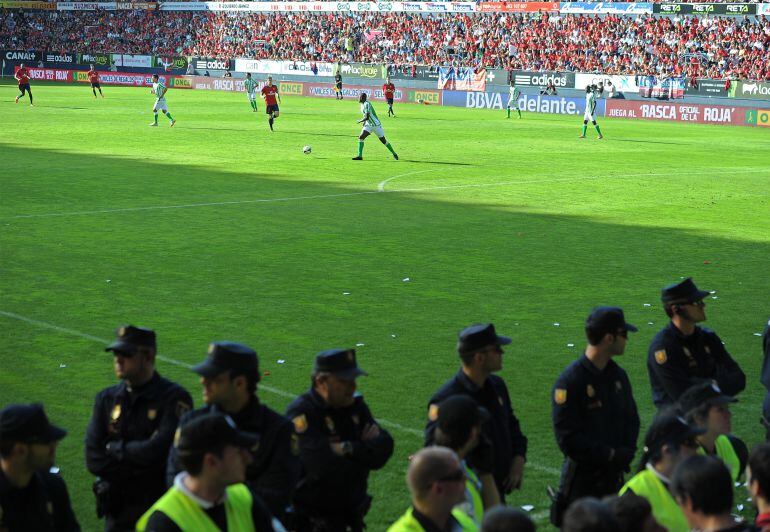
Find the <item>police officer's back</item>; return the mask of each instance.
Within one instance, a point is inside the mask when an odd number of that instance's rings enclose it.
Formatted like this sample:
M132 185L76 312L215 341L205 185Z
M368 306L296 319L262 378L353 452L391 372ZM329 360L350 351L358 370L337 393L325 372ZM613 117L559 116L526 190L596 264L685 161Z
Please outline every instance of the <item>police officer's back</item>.
M429 400L428 421L425 431L425 445L433 444L433 434L437 421L437 405L450 396L460 394L468 395L490 413L490 419L482 425L483 437L492 445L494 458L492 471L501 497L515 489L519 489L521 485L527 448L527 439L521 431L519 422L513 412L507 387L503 379L493 373L502 370L503 350L501 346L510 344L512 339L497 335L493 324L471 325L460 332L458 338L458 351L462 366L455 376L446 382ZM479 457L479 452L487 453L488 449L480 446L466 458L469 464L483 473L487 459Z
M215 342L210 344L206 360L192 369L201 376L205 406L184 415L179 425L211 413L226 413L233 419L239 430L260 434L259 445L252 450L251 460L246 470L246 485L267 504L274 516L283 519L299 476L299 460L293 451L292 440L294 429L292 424L288 419L262 404L256 394L257 384L260 379L257 353L246 345L231 342ZM172 447L168 459L167 482L170 486L181 469L177 456L176 449Z
M354 349L333 349L318 353L314 365L311 389L291 403L286 414L292 419L299 444L302 475L294 497L295 529L306 531L342 532L346 530L359 531L363 529L363 520L371 501L367 491L368 478L370 471L382 468L393 453L393 439L374 419L362 396L356 394L356 377L367 374L358 368Z
M66 486L54 465L56 445L66 435L66 431L49 423L41 404L26 405L14 404L6 407L0 411L0 530L10 532L78 532L80 528L72 510Z
M165 466L168 454L180 416L192 408L192 399L184 388L162 377L155 371L156 341L154 331L129 325L118 329L116 340L104 350L113 352L115 372L121 383L100 391L96 396L93 412L86 434L86 463L90 472L98 477L93 489L97 498L97 513L106 517L105 530L133 530L136 520L166 491Z
M710 292L699 290L690 277L683 281L662 288L661 297L667 315L671 318L671 322L654 337L649 348L647 366L652 388L653 401L658 409L673 405L688 388L704 380L715 380L723 392L733 397L745 388L745 374L728 352L715 332L695 325L706 320L704 299Z
M628 332L636 332L637 328L625 322L623 311L615 307L596 307L587 319L585 327L588 344L585 354L568 366L558 378L554 387L552 403L552 419L557 442L565 457L560 488L552 509L553 524L561 526L561 515L571 502L583 497L601 497L616 493L623 486L623 473L628 471L636 450L636 443L640 428L640 421L630 382L626 373L612 358L624 354Z

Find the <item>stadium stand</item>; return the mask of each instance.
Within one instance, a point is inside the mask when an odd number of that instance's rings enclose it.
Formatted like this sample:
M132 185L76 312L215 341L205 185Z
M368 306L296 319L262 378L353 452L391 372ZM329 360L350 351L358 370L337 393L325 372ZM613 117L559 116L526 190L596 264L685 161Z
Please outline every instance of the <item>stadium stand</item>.
M109 51L113 53L324 61L349 61L396 64L458 65L529 70L583 71L633 75L663 75L770 80L770 21L765 16L750 18L619 16L562 15L497 13L418 15L403 13L332 14L328 13L229 13L121 11L23 12L7 10L0 13L0 48L64 50L83 52ZM345 52L345 39L352 39L353 53Z

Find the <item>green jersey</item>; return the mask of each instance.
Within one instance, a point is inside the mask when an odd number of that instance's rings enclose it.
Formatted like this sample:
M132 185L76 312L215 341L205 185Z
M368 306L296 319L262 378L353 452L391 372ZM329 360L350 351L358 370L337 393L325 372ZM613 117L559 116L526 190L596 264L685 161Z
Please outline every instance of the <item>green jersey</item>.
M368 100L361 105L361 112L364 118L369 118L365 121L365 125L375 126L382 126L372 105Z
M254 94L258 84L256 81L250 78L246 78L244 82L244 86L246 90L249 94Z
M163 82L159 80L159 81L153 84L153 92L156 96L158 100L164 99L167 89Z

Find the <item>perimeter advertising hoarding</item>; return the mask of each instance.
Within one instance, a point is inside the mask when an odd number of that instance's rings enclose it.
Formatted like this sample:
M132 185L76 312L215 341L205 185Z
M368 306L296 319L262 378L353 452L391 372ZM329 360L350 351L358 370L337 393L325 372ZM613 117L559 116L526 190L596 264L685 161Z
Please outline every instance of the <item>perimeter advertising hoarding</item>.
M747 112L750 108L715 105L636 101L611 99L606 101L606 116L617 118L646 119L654 120L727 125L746 125Z
M42 10L56 10L56 3L52 2L23 1L16 1L12 0L10 1L0 1L0 8L7 9L19 9Z
M519 106L522 111L552 114L581 115L584 111L584 98L578 97L570 97L535 95L522 94L518 101ZM490 92L443 91L442 97L443 103L442 105L481 109L503 109L508 100L508 93ZM596 114L600 116L605 115L605 99L597 102Z
M748 99L759 99L766 100L770 99L770 83L757 81L751 82L738 81L733 83L730 91L730 95L735 98Z
M485 12L506 12L523 13L527 12L534 13L541 11L552 12L559 12L560 8L560 2L493 2L481 2L477 4L478 11Z
M192 57L191 62L195 69L202 72L208 70L229 70L232 64L230 59L224 59L201 57Z
M187 57L181 56L155 56L153 59L153 66L157 68L161 68L166 71L175 70L186 72L188 65L188 61Z
M123 72L99 72L100 76L100 83L106 85L141 86L152 86L152 74L131 73ZM85 71L72 71L72 81L86 83L90 82ZM171 87L168 76L160 75L159 79Z
M513 70L512 76L517 86L535 86L544 87L551 81L557 89L562 88L575 88L575 73L571 72L554 72L546 71L540 72Z
M348 64L340 64L340 72L343 77L348 76L360 78L374 79L382 77L380 65L372 64L350 63Z
M370 99L384 101L384 94L381 87L366 85L351 85L343 84L343 98L349 98L357 101L360 93L365 92ZM311 83L304 83L304 96L315 97L333 98L337 95L334 88L331 84ZM407 91L402 89L397 88L394 95L394 101L407 104L408 100Z
M559 12L563 14L612 14L625 15L648 14L653 13L653 3L645 3L641 2L635 3L607 2L561 2Z
M636 76L598 74L596 73L575 73L575 89L584 89L588 85L601 83L606 87L610 81L618 92L630 92L634 93L638 92L639 88L636 82Z
M689 95L726 98L728 95L728 90L725 88L726 80L697 79L695 88L688 83L684 94Z
M2 57L5 61L22 62L26 62L30 63L42 61L42 53L36 51L14 50L2 50Z
M153 56L143 55L117 54L111 54L111 63L117 67L123 66L128 67L149 68L153 68Z
M439 79L439 71L437 67L423 66L414 66L414 73L412 73L412 67L408 65L404 66L391 68L382 67L385 72L385 76L390 75L391 78L395 80L413 80L436 81Z
M763 127L770 127L770 109L751 109L746 112L746 123L749 125L755 125Z
M474 2L390 2L384 1L376 2L370 1L308 2L284 1L278 2L258 2L248 1L246 2L163 2L159 8L163 11L218 11L241 12L385 12L446 13L475 12L478 5ZM554 3L557 11L559 3Z
M653 13L658 14L683 15L731 15L736 16L753 15L757 15L757 4L743 3L705 3L701 4L685 3L657 3L653 5Z
M333 77L335 65L332 63L293 61L259 60L238 58L234 60L234 70L237 72L250 72L254 74L283 75L302 75L324 77Z
M39 68L28 68L29 74L31 80L66 82L72 81L72 71L70 70ZM14 75L19 68L15 66L14 71Z

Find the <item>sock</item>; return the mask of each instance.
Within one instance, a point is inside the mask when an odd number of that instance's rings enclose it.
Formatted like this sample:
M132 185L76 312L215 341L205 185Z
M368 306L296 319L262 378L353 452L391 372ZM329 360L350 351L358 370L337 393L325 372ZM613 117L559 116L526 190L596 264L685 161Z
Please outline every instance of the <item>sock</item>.
M157 126L158 122L158 114L156 113L154 113L154 122Z
M271 129L273 128L274 119L273 119L272 115L271 115L268 122Z
M18 99L19 97L19 99L23 97L23 95L20 91L17 97Z
M522 114L521 116L521 111L518 107L517 110L516 108L518 115L519 118L521 118Z
M361 157L362 157L362 155L364 147L364 141L360 140L359 139L358 146L358 156Z
M95 98L96 96L96 90L94 89L92 89L94 96Z
M588 125L584 124L582 130L582 135L585 136L587 128L587 126Z
M507 118L510 118L511 108L509 107L505 108L507 109Z
M257 110L256 101L251 101L250 103L252 108L253 108L254 112L255 111Z
M388 142L385 146L391 153L395 154L395 152L390 142Z
M600 128L598 124L596 124L595 127L599 135L602 135Z
M169 120L169 121L173 121L173 118L171 114L170 113L166 113L166 115Z

